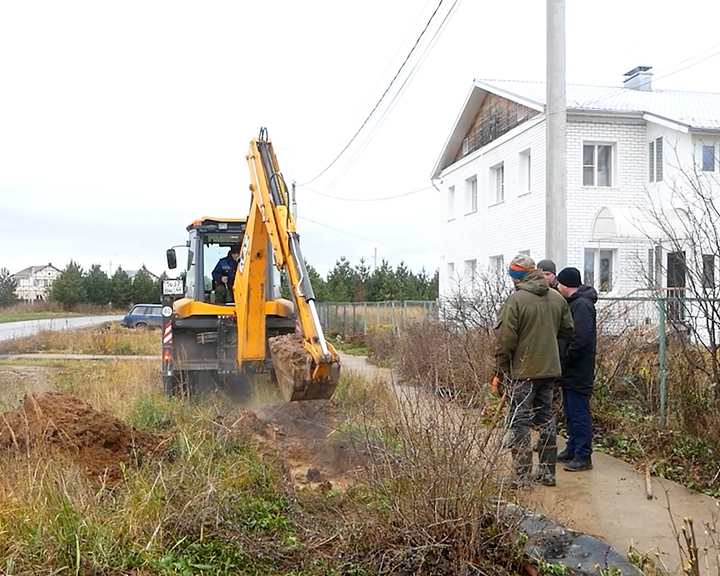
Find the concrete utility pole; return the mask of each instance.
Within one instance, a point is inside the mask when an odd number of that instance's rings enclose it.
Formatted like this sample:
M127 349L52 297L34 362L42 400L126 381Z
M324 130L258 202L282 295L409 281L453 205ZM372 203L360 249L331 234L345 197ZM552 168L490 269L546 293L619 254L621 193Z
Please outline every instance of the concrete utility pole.
M546 141L546 236L545 257L553 260L559 270L567 265L567 204L566 133L566 53L565 30L565 0L547 0L547 54Z

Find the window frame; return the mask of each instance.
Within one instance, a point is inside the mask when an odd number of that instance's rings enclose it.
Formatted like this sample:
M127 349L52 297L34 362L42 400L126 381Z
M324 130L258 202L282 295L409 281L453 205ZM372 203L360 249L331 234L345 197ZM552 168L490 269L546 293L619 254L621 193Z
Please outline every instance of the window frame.
M477 175L475 175L465 180L465 214L471 214L478 211L478 180Z
M504 273L505 264L504 263L504 255L499 255L489 256L489 266L491 270L502 276Z
M591 141L583 141L582 146L582 154L581 158L582 162L581 181L583 187L588 188L613 188L615 183L616 143L611 142ZM600 173L599 160L600 156L599 151L601 147L609 149L610 157L607 164L608 176L607 174L608 184L599 184L599 177ZM593 147L593 156L591 164L586 163L586 156L585 152L588 147ZM592 169L593 179L591 184L587 184L585 176L587 168Z
M490 168L491 187L493 195L493 201L490 205L502 204L505 200L505 179L504 162L499 162Z
M705 290L712 290L716 288L715 259L716 258L715 254L702 254L702 288Z
M465 284L472 290L476 289L478 280L477 275L477 258L473 258L464 261L464 268Z
M664 146L663 145L663 137L659 136L648 143L648 178L650 183L663 181L664 174L663 165Z
M703 172L715 172L718 165L718 161L717 144L701 144L701 155L700 170ZM712 165L711 168L706 168L706 158L705 154L706 150L710 151L713 154L710 160Z
M615 271L617 266L618 252L616 248L607 247L589 248L585 247L583 255L583 284L592 286L600 293L611 293L615 287L616 279ZM603 256L609 255L609 267L607 271L607 278L603 281L603 269L602 264ZM590 270L588 259L589 254L592 256L592 270Z
M518 178L519 176L519 191L518 196L523 196L532 192L532 157L531 148L529 148L520 152L518 165L519 171Z
M448 213L447 220L450 221L455 219L455 205L456 201L455 192L456 194L455 188L455 184L448 187L447 205L446 205Z

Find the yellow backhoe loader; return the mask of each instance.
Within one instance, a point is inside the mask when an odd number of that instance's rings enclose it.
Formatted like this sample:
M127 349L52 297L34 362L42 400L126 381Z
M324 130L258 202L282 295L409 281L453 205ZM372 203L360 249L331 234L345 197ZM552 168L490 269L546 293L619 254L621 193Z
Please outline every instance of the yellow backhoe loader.
M253 375L268 372L274 374L285 401L329 399L335 390L340 374L339 357L332 345L325 340L316 307L314 295L300 248L299 237L289 203L288 189L280 171L271 141L263 127L258 138L253 138L246 158L250 172L251 207L246 219L204 217L188 225L187 266L179 278L163 281L162 373L165 391L170 394L190 393L208 380L226 387L232 392L240 392L253 384ZM238 252L236 270L230 270L225 278L234 276L231 288L231 303L216 302L216 293L227 293L231 287L219 289L211 274L219 259L232 250ZM292 300L280 298L280 273L284 273ZM178 265L174 247L167 251L168 267L173 270Z

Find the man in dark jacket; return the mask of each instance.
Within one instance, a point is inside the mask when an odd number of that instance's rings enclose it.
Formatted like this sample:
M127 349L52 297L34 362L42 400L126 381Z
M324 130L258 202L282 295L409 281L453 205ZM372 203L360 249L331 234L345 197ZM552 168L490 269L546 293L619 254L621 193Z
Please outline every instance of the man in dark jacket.
M232 245L228 251L227 255L219 260L212 272L212 282L215 293L215 303L223 304L234 302L232 290L240 249L238 245Z
M590 408L590 398L593 386L596 355L596 312L597 292L590 286L581 285L580 271L575 268L565 268L558 275L558 290L567 299L574 323L572 338L561 340L560 344L562 375L558 383L562 387L563 405L567 422L568 436L566 447L557 457L558 461L565 462L564 470L574 472L592 469L591 453L592 431L592 420Z
M561 372L557 337L570 337L573 329L572 318L566 301L557 291L551 290L543 272L536 269L534 261L527 256L517 255L510 264L509 273L515 286L515 292L508 297L501 310L496 331L496 376L493 380L493 388L497 393L499 382L505 382L510 404L512 438L511 443L516 485L529 480L532 467L531 430L535 425L540 429L539 450L539 466L534 480L554 487L557 450L555 424L552 407L554 383Z

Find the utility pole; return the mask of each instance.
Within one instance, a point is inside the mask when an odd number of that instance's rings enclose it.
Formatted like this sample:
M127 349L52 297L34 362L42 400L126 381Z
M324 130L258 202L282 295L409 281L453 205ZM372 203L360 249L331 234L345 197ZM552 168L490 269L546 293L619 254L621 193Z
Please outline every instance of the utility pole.
M545 257L553 260L559 270L567 265L567 179L566 156L566 53L565 30L565 0L547 0L547 15L546 112L546 226Z

